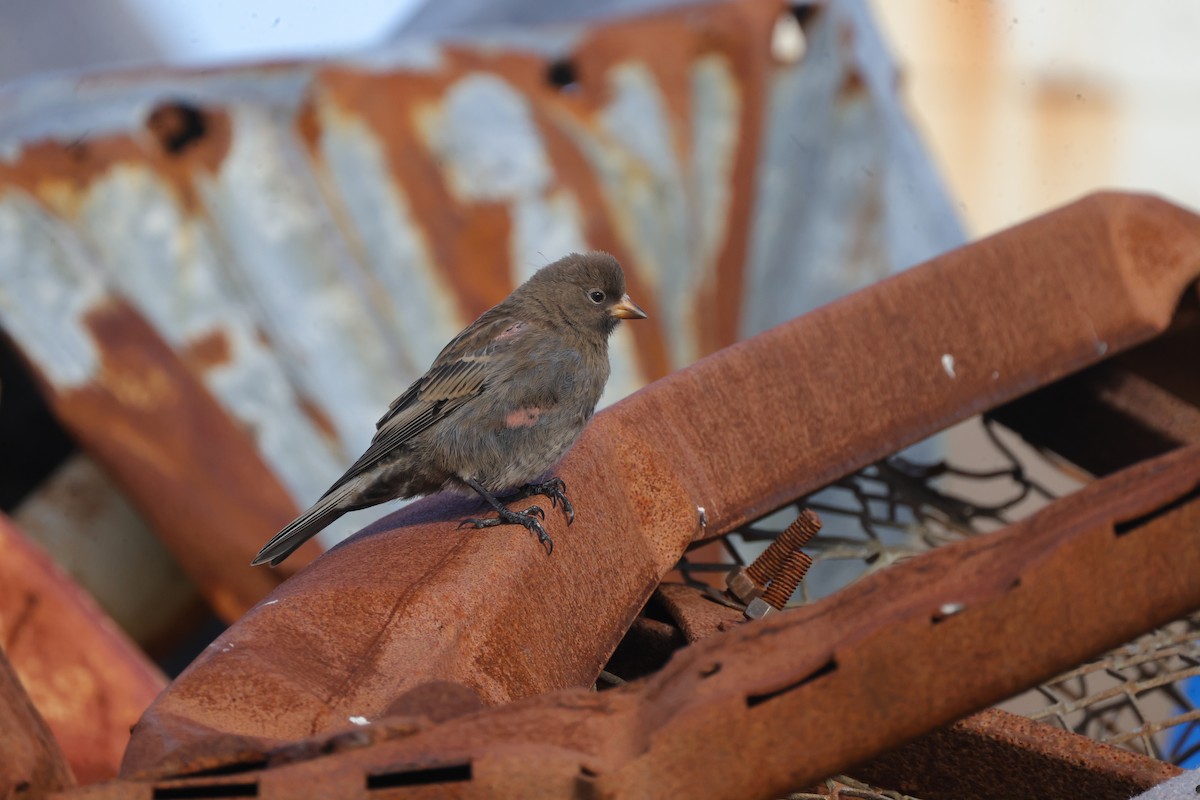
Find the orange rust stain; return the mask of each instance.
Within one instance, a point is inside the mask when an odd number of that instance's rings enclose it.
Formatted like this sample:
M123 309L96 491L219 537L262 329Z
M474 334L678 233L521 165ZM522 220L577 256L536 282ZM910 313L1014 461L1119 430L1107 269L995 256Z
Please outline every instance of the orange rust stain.
M50 139L27 144L15 160L0 163L0 187L14 187L22 190L64 213L71 214L83 193L119 165L142 166L162 178L174 191L185 208L194 210L200 205L194 182L198 173L216 173L229 150L232 133L230 119L224 111L209 109L197 110L200 122L189 129L180 128L179 116L160 110L153 112L147 123L153 130L149 135L115 134L66 142ZM173 152L164 145L164 137L184 145Z
M847 69L839 86L837 92L838 99L843 102L860 100L866 94L867 88L865 81L860 71L852 66Z
M229 363L232 357L229 339L223 331L215 330L189 342L182 355L184 360L192 369L202 372Z
M572 59L584 78L580 83L589 82L595 87L583 98L592 118L612 100L614 72L621 67L635 65L646 71L653 80L667 111L667 120L670 125L673 150L680 164L687 164L691 157L692 133L691 129L692 111L691 69L697 56L702 52L696 28L673 13L619 21L592 30L580 43Z
M315 114L322 118L322 105L328 103L342 113L360 117L382 145L396 185L404 190L415 223L419 228L437 269L454 291L465 319L473 319L504 298L514 285L509 257L510 222L506 206L497 203L460 201L451 190L437 156L429 150L419 127L418 109L438 105L449 87L467 72L447 53L448 68L438 73L363 73L343 68L331 68L318 74ZM313 160L320 160L320 152L313 150ZM380 98L395 98L393 103Z
M130 729L146 707L165 686L166 680L135 645L123 636L86 593L59 569L50 557L30 541L12 521L0 514L0 621L4 650L37 708L46 721L80 783L89 783L116 777Z
M684 169L689 162L692 133L691 85L692 69L699 59L712 54L723 56L738 81L739 100L738 141L730 170L731 188L726 234L719 248L714 270L699 286L694 303L695 337L703 355L737 341L748 239L767 90L772 68L768 44L779 8L764 4L728 4L701 7L685 15L665 13L660 17L618 22L592 32L578 47L574 58L582 90L560 99L554 109L575 114L586 126L596 127L596 117L608 101L606 75L623 63L640 63L653 75L669 111L677 158ZM648 325L638 339L639 351L652 378L670 369L659 331L654 331L656 343L647 349ZM578 174L594 185L595 181L588 165L581 160ZM566 171L558 161L560 178ZM601 88L588 86L589 80Z
M511 225L504 203L460 202L450 191L440 164L426 147L412 109L437 105L453 83L471 72L489 71L502 77L530 99L530 110L542 133L549 158L556 169L547 194L566 188L573 192L582 211L585 236L590 245L608 251L625 265L631 295L653 311L649 287L637 277L637 267L605 211L606 203L590 166L572 142L547 116L546 105L576 104L586 113L588 98L600 99L586 63L577 72L581 92L561 93L547 78L548 63L536 57L507 53L487 54L449 50L443 55L447 68L436 76L427 73L365 74L336 68L320 74L318 99L300 117L300 134L317 157L319 104L330 101L342 113L360 114L385 145L396 182L403 186L437 265L456 293L465 318L473 318L502 299L514 286L513 267L509 261ZM660 329L640 324L634 334L643 373L652 379L670 371ZM397 103L380 102L380 97L396 97Z
M98 379L87 386L58 393L47 391L57 417L83 447L103 464L166 543L208 600L231 621L315 555L320 548L310 545L295 564L282 571L243 568L265 540L293 517L298 509L261 457L248 432L230 418L146 320L126 303L116 301L91 309L84 321L102 356Z
M625 244L593 170L564 129L567 124L579 125L598 135L599 117L612 98L614 70L633 63L646 70L655 82L667 110L671 139L681 166L688 168L692 138L692 69L697 59L713 53L723 56L740 82L739 138L731 168L730 218L712 271L698 289L694 310L701 353L710 352L736 341L743 290L743 272L768 83L773 69L767 44L779 9L758 3L698 9L686 16L666 14L610 24L587 34L576 50L556 65L533 54L444 48L441 67L433 72L368 73L336 66L318 73L312 99L297 117L297 131L319 161L320 127L334 123L338 114L360 117L384 148L393 179L406 192L412 212L437 268L457 296L464 317L473 318L504 297L514 283L509 251L512 224L506 204L458 199L450 188L444 169L422 135L420 120L423 110L437 108L456 81L473 72L488 72L510 83L527 98L556 173L546 192L571 191L579 202L588 244L609 251L626 265L631 294L653 310L652 292L640 277L631 242ZM671 369L660 327L640 325L633 333L643 375L655 379ZM552 76L554 67L571 79L570 91L563 91Z
M294 129L297 135L315 157L319 152L322 124L315 104L309 99L298 109L294 124Z

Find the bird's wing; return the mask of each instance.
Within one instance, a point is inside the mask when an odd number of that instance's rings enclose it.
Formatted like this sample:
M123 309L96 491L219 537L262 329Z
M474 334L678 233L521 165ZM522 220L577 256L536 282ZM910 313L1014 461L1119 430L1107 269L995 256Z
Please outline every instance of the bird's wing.
M426 429L487 388L488 382L507 358L512 347L529 329L529 324L510 317L489 312L463 331L443 349L427 373L415 382L393 402L377 424L377 432L367 450L325 494L331 493L355 476L367 471L394 449Z

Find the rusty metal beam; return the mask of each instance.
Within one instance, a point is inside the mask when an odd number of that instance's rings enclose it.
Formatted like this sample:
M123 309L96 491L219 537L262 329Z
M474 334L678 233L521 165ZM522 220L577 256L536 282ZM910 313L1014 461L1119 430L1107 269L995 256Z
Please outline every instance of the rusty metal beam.
M1160 337L1104 363L989 412L991 416L1036 445L1050 449L1094 475L1105 475L1136 462L1200 440L1200 381L1189 365L1200 351L1200 297L1190 292L1184 299L1171 327Z
M572 529L551 515L556 552L549 559L518 535L456 531L455 524L475 506L441 496L420 502L378 523L320 558L229 629L152 706L137 727L123 767L127 775L187 772L198 759L221 761L235 735L238 752L345 726L350 717L376 719L402 692L433 678L462 683L490 705L570 685L589 685L662 576L691 541L722 533L951 424L1143 341L1166 329L1183 291L1200 272L1200 219L1150 196L1106 194L1089 198L933 261L719 353L668 377L598 416L559 467L580 512Z
M968 797L976 800L1043 797L1075 797L1093 800L1126 800L1183 772L1177 766L996 709L988 709L953 725L928 734L853 769L856 777L927 800L951 800Z
M1200 550L1194 543L1200 520L1200 446L1192 446L1133 467L1092 484L1002 531L951 544L880 571L822 601L719 633L680 651L664 669L645 679L602 693L570 688L478 712L468 705L440 723L421 715L398 717L277 749L247 750L218 777L165 778L155 785L193 791L228 782L248 794L288 796L315 786L332 796L367 797L373 788L388 787L394 796L547 796L769 798L818 782L1024 689L1200 606ZM136 796L148 783L126 780L78 797ZM1148 783L1154 776L1144 766L1125 764L1112 767L1110 779Z
M0 755L0 798L42 798L57 790L72 786L74 781L70 768L47 725L40 715L24 689L19 678L0 649Z
M0 515L0 644L56 739L77 779L86 783L114 777L129 739L130 727L166 684L164 677L95 604L92 600L6 517Z
M874 785L929 800L957 798L1078 797L1124 800L1181 773L1181 768L1157 759L1126 750L991 707L954 724L932 731L901 747L883 753L849 771L856 777ZM742 612L720 605L688 585L663 585L655 596L691 643L742 623Z

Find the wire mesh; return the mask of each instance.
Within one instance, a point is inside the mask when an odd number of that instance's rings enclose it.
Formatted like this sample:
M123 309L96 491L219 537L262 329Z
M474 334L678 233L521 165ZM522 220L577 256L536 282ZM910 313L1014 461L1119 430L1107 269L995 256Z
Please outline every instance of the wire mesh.
M790 608L817 600L868 574L941 545L1007 526L1083 485L1088 478L1051 454L1033 448L994 421L976 417L919 445L855 473L714 543L688 552L677 567L683 581L714 593L732 564L751 562L805 506L817 512L824 522L821 534L804 547L815 563L788 604ZM1006 710L1183 766L1200 766L1200 613L1145 636L1002 704ZM897 797L883 790L859 788L853 791L877 791L869 797Z
M786 796L785 800L921 800L917 797L896 791L878 788L841 774L828 780L812 791L795 792Z

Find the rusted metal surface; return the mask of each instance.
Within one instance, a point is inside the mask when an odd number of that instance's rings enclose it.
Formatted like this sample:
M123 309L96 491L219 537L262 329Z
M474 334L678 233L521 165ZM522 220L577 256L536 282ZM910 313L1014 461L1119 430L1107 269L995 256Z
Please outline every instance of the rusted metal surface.
M167 682L159 671L63 572L7 518L0 514L0 643L33 701L48 724L79 781L86 783L116 776L132 725Z
M85 327L100 351L98 373L90 383L64 392L46 387L53 409L81 445L101 461L167 543L218 614L232 621L289 574L229 568L231 564L247 563L256 551L259 532L281 526L294 512L294 506L256 452L248 433L226 414L179 357L136 310L125 303L112 299L87 314ZM318 551L312 546L293 570Z
M196 787L230 783L265 796L294 794L315 786L332 796L365 797L372 788L388 787L398 796L775 797L833 775L1012 694L1200 606L1200 553L1194 534L1200 522L1200 447L1192 446L1117 473L1002 531L955 543L898 564L817 603L719 633L678 652L666 667L648 678L600 694L571 688L434 723L426 717L393 718L349 732L325 734L304 745L245 752L240 773L165 781L158 786ZM1109 755L1108 781L1130 780L1144 786L1153 776L1145 763ZM117 783L80 797L137 796L137 782ZM970 730L995 737L978 719ZM1011 730L1005 749L1021 745ZM330 754L297 761L295 753Z
M895 95L894 70L860 0L838 0L801 23L776 1L737 0L696 8L543 30L474 32L447 43L411 39L341 62L39 80L0 92L0 326L30 362L63 425L111 472L218 611L231 621L280 577L233 566L323 490L366 445L380 410L419 373L448 338L538 266L571 249L604 248L621 257L635 293L654 304L656 327L617 338L608 401L738 338L961 242L961 231ZM802 56L782 58L771 37L782 23L806 45ZM327 545L362 524L349 518L323 540ZM829 230L833 218L845 236L804 236L804 230ZM316 552L312 547L285 565L284 576Z
M489 705L570 685L589 685L659 580L691 541L725 532L954 422L1151 337L1166 328L1182 292L1200 270L1200 225L1195 217L1158 199L1123 195L1098 195L936 260L714 355L599 414L559 468L578 509L574 526L551 532L561 543L547 559L521 537L455 531L455 523L475 507L467 501L433 497L402 510L319 559L230 628L151 707L135 732L124 766L127 774L185 772L196 759L221 759L230 734L246 738L237 749L301 737L342 726L350 717L377 718L397 695L434 677L468 685Z
M1090 797L1124 800L1180 773L1180 767L992 707L952 725L934 731L896 749L892 749L851 770L854 776L904 794L931 800L939 798ZM691 643L730 628L739 621L737 611L713 602L712 598L690 586L663 585L655 595Z
M1189 293L1184 299L1170 329L1161 337L1103 364L995 410L992 416L1029 440L1050 449L1092 474L1104 475L1140 459L1151 457L1186 444L1200 442L1200 371L1191 368L1200 349L1200 294ZM1104 430L1106 435L1097 437L1086 432Z
M745 621L742 609L734 605L723 603L709 594L703 593L692 587L679 584L665 583L656 590L655 599L662 604L672 622L678 626L688 642L695 642L722 631L730 630Z
M70 768L48 727L37 711L4 653L0 649L0 754L0 798L42 798L54 791L68 787L74 783Z
M1183 772L1179 767L995 709L988 709L967 719L924 736L854 769L855 776L929 800L948 800L952 798L1083 797L1098 800L1125 800Z

